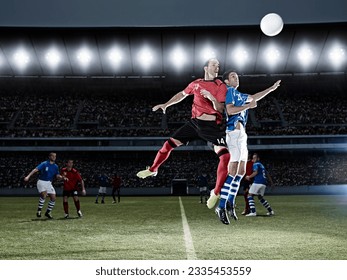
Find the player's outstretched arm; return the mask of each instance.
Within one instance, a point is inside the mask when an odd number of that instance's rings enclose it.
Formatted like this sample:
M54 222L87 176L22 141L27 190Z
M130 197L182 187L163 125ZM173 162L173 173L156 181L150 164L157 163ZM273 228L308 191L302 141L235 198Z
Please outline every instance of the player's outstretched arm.
M258 101L263 98L271 92L274 91L280 86L281 80L276 81L271 87L270 87L264 90L253 95L250 96L257 101Z
M229 116L237 114L248 109L256 108L257 107L257 103L255 99L250 99L252 100L248 103L242 106L235 106L232 104L227 104L226 107L227 113Z
M175 104L181 102L185 97L189 96L182 91L176 94L167 102L166 103L157 105L152 108L152 111L158 111L156 110L161 109L165 115L166 111L167 107L168 107Z
M24 179L24 181L27 181L25 182L29 181L30 177L34 174L39 171L39 170L35 168L36 169L33 169Z

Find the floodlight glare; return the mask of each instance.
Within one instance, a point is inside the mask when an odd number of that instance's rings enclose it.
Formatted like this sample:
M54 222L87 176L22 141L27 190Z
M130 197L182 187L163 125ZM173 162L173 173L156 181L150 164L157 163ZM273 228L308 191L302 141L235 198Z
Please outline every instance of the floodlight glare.
M306 47L303 47L299 50L298 55L299 61L303 64L301 65L306 66L308 65L312 62L313 58L313 53L311 49L305 46Z
M216 58L216 53L213 49L209 47L205 47L201 52L201 58L202 58L204 62L211 58Z
M330 52L329 53L329 58L333 64L333 65L337 67L341 65L345 60L345 50L342 48L338 46L334 46Z
M141 49L139 53L138 54L138 59L141 65L146 68L150 66L153 62L154 61L154 57L152 52L149 48L145 47L146 48Z
M122 53L120 49L116 47L110 49L108 53L108 57L110 61L113 66L119 66L119 65L123 58Z
M77 53L77 58L81 65L81 66L85 67L89 65L92 59L92 55L89 49L85 48L81 48Z
M22 69L26 67L30 60L29 54L23 49L21 49L16 52L15 52L13 56L15 64L17 65L17 67Z
M265 58L267 62L270 66L275 66L278 62L280 58L280 52L277 48L273 47L269 47L265 52Z
M177 47L171 51L170 55L170 59L173 65L177 68L181 68L186 62L186 54L181 47Z
M232 55L234 62L240 67L241 67L246 64L249 58L248 52L242 47L237 47L234 51Z
M53 68L57 67L61 60L61 56L59 52L55 49L51 49L46 53L45 58L49 66L51 66Z

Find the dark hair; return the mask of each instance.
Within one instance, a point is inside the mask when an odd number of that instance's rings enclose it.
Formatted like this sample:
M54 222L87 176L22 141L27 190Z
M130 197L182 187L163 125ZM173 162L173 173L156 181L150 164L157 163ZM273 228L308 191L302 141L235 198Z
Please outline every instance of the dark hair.
M229 80L229 77L230 73L235 72L236 74L236 71L234 70L229 70L225 72L224 71L222 78L223 83L225 80Z

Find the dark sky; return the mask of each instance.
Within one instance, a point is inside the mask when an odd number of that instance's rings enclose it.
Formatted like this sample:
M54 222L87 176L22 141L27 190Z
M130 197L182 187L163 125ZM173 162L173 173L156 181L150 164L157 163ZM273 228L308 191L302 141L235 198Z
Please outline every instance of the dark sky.
M0 8L0 26L31 26L64 27L103 27L134 26L182 26L221 25L225 26L234 25L257 25L266 13L274 12L280 14L286 24L341 22L347 22L347 0L233 0L155 0L31 0L2 0Z

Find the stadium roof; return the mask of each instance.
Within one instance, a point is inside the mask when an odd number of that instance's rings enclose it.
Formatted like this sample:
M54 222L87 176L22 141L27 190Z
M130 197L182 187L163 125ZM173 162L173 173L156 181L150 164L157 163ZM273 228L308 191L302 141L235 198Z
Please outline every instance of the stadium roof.
M221 63L221 71L232 68L242 74L249 75L326 73L335 73L346 72L347 64L347 23L313 24L287 25L280 34L274 37L269 37L262 34L258 26L206 27L119 28L0 28L0 76L75 76L124 77L146 76L151 77L182 77L201 76L203 64L209 57L217 57Z

